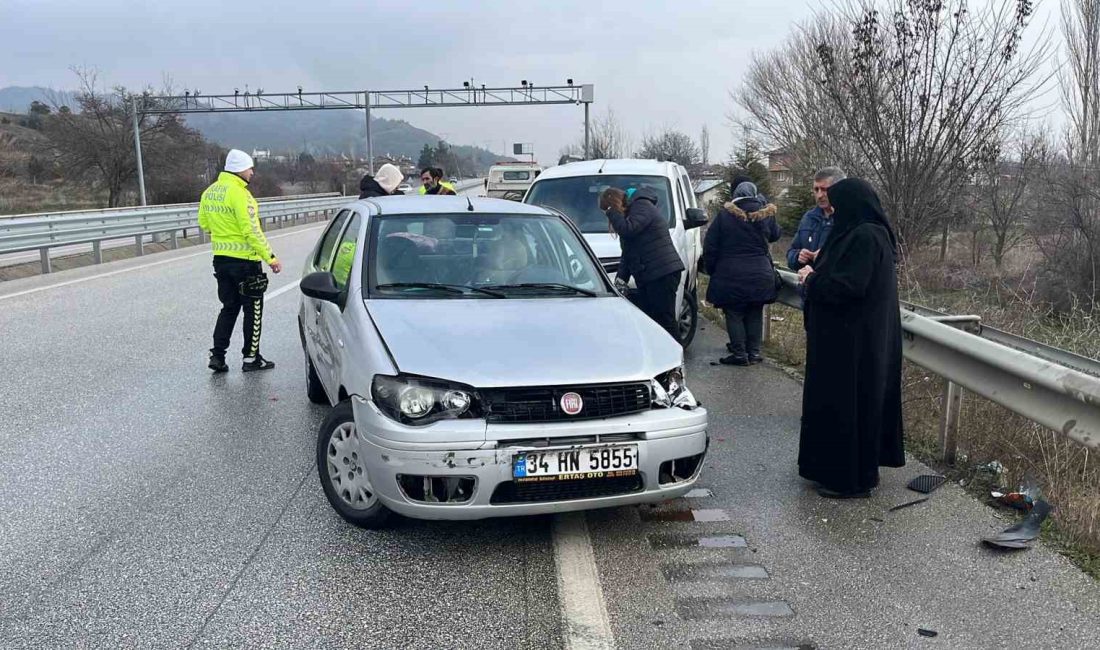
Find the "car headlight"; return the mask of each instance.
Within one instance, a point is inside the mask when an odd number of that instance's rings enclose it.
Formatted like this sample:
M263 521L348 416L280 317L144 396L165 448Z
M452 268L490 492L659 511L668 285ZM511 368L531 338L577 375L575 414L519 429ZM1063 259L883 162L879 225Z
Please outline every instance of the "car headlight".
M664 408L671 408L676 407L691 410L697 408L698 403L694 396L686 386L684 380L684 367L679 367L662 374L651 381L651 392L654 406Z
M384 414L401 423L414 426L424 426L440 420L478 416L478 397L472 388L440 380L416 377L376 375L372 385L372 396L375 403Z

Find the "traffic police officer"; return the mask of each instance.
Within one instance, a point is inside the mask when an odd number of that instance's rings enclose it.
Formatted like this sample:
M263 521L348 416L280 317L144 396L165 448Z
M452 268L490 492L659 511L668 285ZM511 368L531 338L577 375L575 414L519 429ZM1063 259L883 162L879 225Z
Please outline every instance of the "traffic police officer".
M259 354L263 306L263 294L267 286L267 277L263 272L261 262L266 262L274 273L281 273L282 265L271 249L261 228L258 205L247 187L255 172L252 158L242 151L234 149L227 154L225 168L216 181L202 193L198 218L200 227L211 235L214 273L218 286L218 297L222 305L215 327L208 367L216 373L228 371L225 356L238 315L244 309L243 332L244 338L242 371L247 372L271 369L276 365Z
M454 185L450 183L442 180L443 174L442 168L436 167L426 167L421 172L421 179L422 185L419 190L419 195L457 195Z

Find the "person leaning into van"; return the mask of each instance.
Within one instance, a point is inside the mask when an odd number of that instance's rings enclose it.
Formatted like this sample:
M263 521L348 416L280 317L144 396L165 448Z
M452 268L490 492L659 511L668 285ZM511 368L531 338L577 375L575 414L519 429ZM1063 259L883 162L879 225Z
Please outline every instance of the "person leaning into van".
M602 191L599 200L600 209L604 211L613 229L620 237L622 253L618 277L625 282L633 276L638 290L637 304L652 319L666 329L675 340L680 341L679 329L676 311L676 293L685 267L672 241L667 220L658 209L658 195L652 188L642 187L634 191L628 206L626 191L612 187Z
M730 354L720 359L721 364L743 366L762 362L761 349L764 305L775 301L777 296L776 277L768 245L780 238L780 229L775 220L776 206L766 201L752 182L742 182L733 188L731 201L726 203L709 228L704 241L704 262L710 281L707 292L707 301L723 310L729 338L728 350Z

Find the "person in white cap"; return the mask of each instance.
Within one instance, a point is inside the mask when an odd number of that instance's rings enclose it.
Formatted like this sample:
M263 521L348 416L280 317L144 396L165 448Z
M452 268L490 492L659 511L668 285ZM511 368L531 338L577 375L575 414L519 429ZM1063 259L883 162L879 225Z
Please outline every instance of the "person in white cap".
M396 190L404 179L404 174L393 164L387 163L382 165L374 175L365 175L360 182L360 199L400 194L403 194Z
M225 168L216 181L202 193L198 217L200 227L211 235L214 275L217 280L218 296L222 306L216 322L208 367L216 373L228 371L225 356L238 315L244 310L243 329L244 341L242 371L247 372L274 368L274 363L263 358L259 352L263 306L262 296L268 285L261 263L267 263L275 274L281 272L283 266L270 247L261 227L258 204L247 188L255 173L253 159L243 151L232 149L227 155Z

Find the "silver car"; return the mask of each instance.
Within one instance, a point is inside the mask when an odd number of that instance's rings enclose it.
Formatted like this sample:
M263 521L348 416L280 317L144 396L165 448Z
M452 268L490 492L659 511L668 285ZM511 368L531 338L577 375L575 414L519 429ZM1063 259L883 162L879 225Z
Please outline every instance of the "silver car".
M659 501L683 495L697 479L708 444L707 415L684 384L682 347L617 292L573 222L557 212L505 200L430 196L369 199L350 204L333 219L311 255L301 283L300 332L305 351L308 398L334 408L318 433L317 462L322 488L333 507L347 521L366 528L380 526L391 512L424 519L472 519L556 512Z

